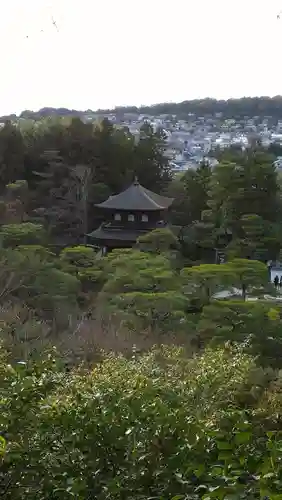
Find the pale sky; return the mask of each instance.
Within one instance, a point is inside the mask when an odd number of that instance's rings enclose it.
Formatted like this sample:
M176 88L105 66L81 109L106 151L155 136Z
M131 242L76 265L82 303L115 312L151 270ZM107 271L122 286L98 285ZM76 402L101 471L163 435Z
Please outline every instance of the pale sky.
M0 40L1 44L0 99L0 115L29 109L36 110L44 106L63 107L78 109L113 107L117 105L137 105L207 97L225 98L245 96L282 94L282 19L277 21L277 15L282 9L282 0L70 0L0 0ZM52 24L52 15L58 24L59 33Z

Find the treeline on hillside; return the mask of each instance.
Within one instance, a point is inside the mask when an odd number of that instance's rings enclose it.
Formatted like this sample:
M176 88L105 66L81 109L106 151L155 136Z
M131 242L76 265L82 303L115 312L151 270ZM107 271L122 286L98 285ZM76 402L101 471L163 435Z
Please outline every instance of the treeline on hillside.
M197 116L203 116L207 115L212 116L218 113L222 113L223 118L227 118L260 117L269 117L276 119L282 119L282 96L268 97L250 97L234 98L226 100L218 100L211 98L189 100L178 103L167 102L153 105L133 106L119 106L113 109L100 109L96 111L88 110L78 110L63 108L43 108L37 111L24 110L18 117L15 114L2 117L2 119L16 120L17 118L21 118L37 120L51 116L62 116L81 117L86 114L91 114L95 113L100 114L113 113L119 115L123 115L127 113L141 114L158 116L163 114L170 115L175 115L180 118L186 118L189 113L195 114Z
M15 114L5 115L0 118L1 121L4 122L8 120L13 122L19 119L32 120L41 120L46 118L55 117L82 117L86 113L94 113L90 110L86 111L80 111L72 109L64 108L59 108L45 107L38 110L39 111L25 110L18 115Z
M269 117L279 119L282 117L282 96L276 96L274 97L246 97L223 100L219 100L208 98L193 100L189 100L178 103L162 103L149 106L142 106L138 107L134 106L122 107L118 107L113 110L99 110L100 112L127 113L137 113L157 116L162 114L175 115L180 118L186 118L189 113L195 114L197 116L203 116L208 115L213 116L218 113L222 113L223 118L231 118L256 117L254 116L263 117L267 116Z

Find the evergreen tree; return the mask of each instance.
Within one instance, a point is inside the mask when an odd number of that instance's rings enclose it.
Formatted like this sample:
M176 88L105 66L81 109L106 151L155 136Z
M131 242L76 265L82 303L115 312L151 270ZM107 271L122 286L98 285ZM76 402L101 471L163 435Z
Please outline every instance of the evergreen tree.
M146 123L140 128L140 138L134 149L134 172L137 176L141 184L142 184L147 188L159 192L162 188L166 187L171 180L172 177L168 159L165 155L166 143L166 137L164 133L161 129L154 132L152 126Z

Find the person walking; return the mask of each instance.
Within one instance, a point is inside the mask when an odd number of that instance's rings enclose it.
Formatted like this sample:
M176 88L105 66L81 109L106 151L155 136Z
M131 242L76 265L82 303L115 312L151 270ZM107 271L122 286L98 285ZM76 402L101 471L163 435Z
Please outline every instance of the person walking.
M279 278L277 274L274 279L274 286L277 288L279 285Z

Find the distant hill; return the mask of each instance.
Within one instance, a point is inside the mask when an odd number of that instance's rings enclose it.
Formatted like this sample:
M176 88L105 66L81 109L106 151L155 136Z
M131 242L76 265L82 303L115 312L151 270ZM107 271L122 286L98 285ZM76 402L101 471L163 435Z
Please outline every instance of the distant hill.
M8 120L13 121L17 119L27 119L38 120L44 118L58 116L58 117L71 116L76 116L81 117L88 113L95 113L91 110L87 111L80 111L71 109L63 108L58 108L46 107L38 110L39 111L24 110L20 115L10 114L12 115L7 115L0 117L0 121L6 121Z
M178 103L171 102L139 107L133 106L121 107L117 107L113 109L102 109L94 111L89 109L85 111L63 108L59 108L45 107L35 112L28 110L23 111L19 116L13 114L1 117L0 121L10 120L14 120L19 118L32 119L36 120L50 116L77 116L82 117L88 115L98 115L115 114L121 116L127 113L134 114L142 114L154 116L163 115L175 115L179 118L185 118L189 113L198 116L214 115L221 113L224 118L242 118L245 116L251 117L258 116L267 116L279 119L282 119L282 96L276 96L274 97L245 97L237 99L219 100L208 98L195 100L185 101Z
M118 107L113 110L99 110L99 112L138 113L152 115L175 115L180 118L186 116L190 113L198 116L213 115L220 113L227 118L250 116L268 116L282 118L282 96L276 96L272 98L268 97L245 97L237 99L219 100L208 98L195 100L185 101L178 103L162 103L149 106L133 107L135 106L123 107Z

